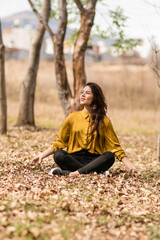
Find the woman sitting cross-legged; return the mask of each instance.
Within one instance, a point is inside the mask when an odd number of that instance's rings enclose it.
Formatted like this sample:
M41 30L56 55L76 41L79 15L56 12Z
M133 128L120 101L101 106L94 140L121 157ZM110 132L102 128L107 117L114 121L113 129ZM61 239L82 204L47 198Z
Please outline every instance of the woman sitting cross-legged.
M54 175L64 175L75 176L81 174L88 174L94 172L101 173L106 171L113 165L115 161L115 156L119 160L123 162L131 171L136 172L137 171L133 164L130 162L120 144L112 125L110 119L106 116L107 106L105 102L105 98L101 88L95 83L89 81L84 87L81 93L80 98L80 103L84 110L79 111L69 114L60 130L58 134L58 139L51 144L50 148L41 153L32 160L33 163L41 163L44 158L54 153L54 160L59 167L52 169L50 173ZM66 151L62 150L66 147Z

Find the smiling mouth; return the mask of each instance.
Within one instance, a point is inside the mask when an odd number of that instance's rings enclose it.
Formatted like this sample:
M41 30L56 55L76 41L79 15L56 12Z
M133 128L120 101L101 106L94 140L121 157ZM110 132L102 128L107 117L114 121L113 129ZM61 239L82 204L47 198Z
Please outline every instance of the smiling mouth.
M81 98L81 101L84 101L85 99L86 98Z

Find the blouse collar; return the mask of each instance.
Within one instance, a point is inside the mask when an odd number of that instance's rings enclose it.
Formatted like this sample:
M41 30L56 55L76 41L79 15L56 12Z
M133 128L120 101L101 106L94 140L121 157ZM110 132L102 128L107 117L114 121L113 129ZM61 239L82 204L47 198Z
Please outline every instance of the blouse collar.
M90 115L83 109L82 111L82 115L83 115L85 119Z

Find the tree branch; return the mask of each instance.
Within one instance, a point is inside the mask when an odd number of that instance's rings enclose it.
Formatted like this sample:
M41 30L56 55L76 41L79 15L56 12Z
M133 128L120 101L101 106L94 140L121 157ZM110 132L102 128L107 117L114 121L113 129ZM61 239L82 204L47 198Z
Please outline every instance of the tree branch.
M158 15L160 15L160 13L157 11L160 10L160 5L158 5L148 2L150 1L144 0L145 3L153 7Z
M160 6L153 3L148 2L150 1L144 0L145 3L155 8L160 8Z
M38 14L38 12L34 6L34 5L31 0L28 0L29 3L33 11L39 20L43 25L48 32L51 38L53 38L55 35L52 30L44 19L41 15L39 12Z
M150 40L149 41L151 46L152 52L152 60L151 65L148 66L153 70L154 74L155 73L158 86L160 89L160 71L159 60L158 55L160 52L160 47L159 49L156 43L156 41L155 43L153 38Z
M160 83L159 78L160 80L160 76L158 72L158 71L151 66L149 66L155 73L156 74L156 78L159 89L160 87Z
M80 11L80 13L85 15L87 12L85 8L84 8L82 3L81 0L74 0L76 4Z
M95 7L97 0L88 0L86 1L87 9L87 10L90 9L95 9Z

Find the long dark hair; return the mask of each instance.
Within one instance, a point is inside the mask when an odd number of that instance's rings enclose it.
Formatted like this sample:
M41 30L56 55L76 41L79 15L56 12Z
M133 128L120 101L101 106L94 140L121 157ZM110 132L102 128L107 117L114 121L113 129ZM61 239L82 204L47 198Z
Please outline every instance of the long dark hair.
M91 116L92 120L91 127L91 133L93 136L94 131L97 131L98 137L99 135L99 126L102 121L103 123L104 116L106 115L107 109L107 104L105 100L105 97L101 88L98 84L92 82L88 82L85 86L89 86L90 87L94 97L91 106Z

